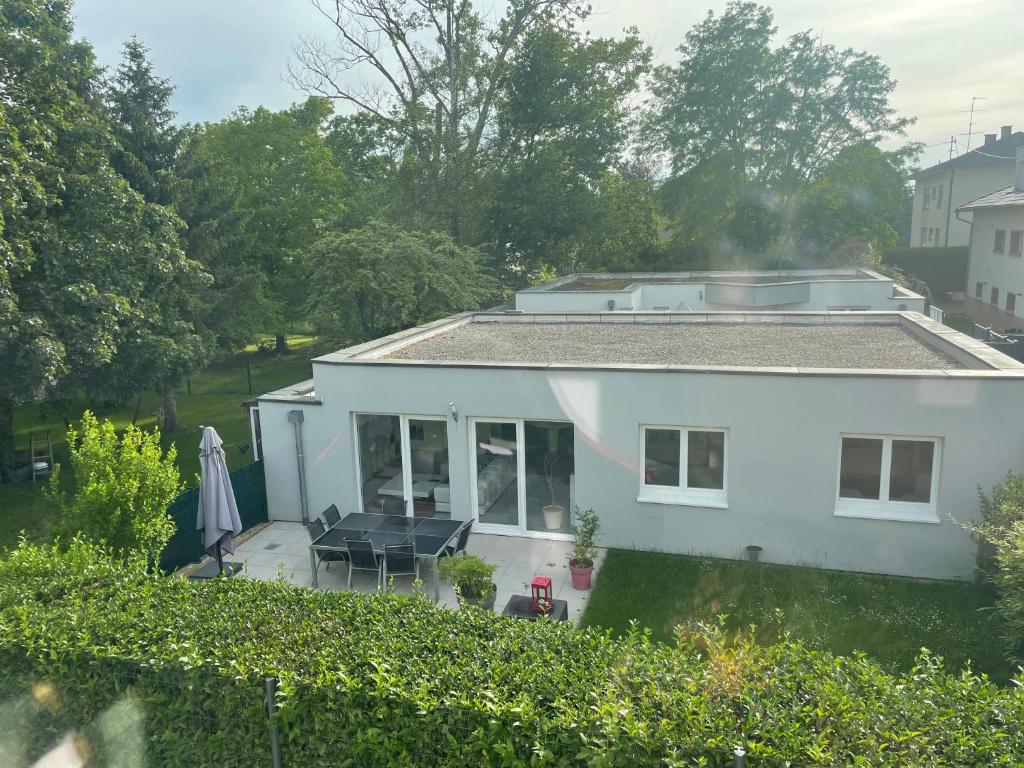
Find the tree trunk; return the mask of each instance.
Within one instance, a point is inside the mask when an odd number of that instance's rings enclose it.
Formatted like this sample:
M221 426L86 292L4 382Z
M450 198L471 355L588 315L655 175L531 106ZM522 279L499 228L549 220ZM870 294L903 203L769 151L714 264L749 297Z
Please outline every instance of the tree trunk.
M131 421L132 426L136 425L139 417L143 399L143 395L140 393L137 397L135 403L133 414Z
M176 389L170 386L164 393L164 404L163 408L164 414L163 434L167 435L179 431L177 413Z
M14 404L13 399L6 397L0 397L0 482L10 483L12 479L8 468L13 465L14 457Z
M275 338L275 354L286 354L289 350L287 338L285 334L277 334Z

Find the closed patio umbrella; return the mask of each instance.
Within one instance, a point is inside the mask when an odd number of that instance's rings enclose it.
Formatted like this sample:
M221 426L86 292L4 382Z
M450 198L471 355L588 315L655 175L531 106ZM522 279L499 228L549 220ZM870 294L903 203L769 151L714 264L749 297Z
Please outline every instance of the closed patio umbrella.
M221 439L213 427L204 427L200 447L200 459L201 477L198 506L197 529L201 534L206 552L216 558L216 572L211 565L194 574L199 578L208 578L225 573L222 549L234 554L233 538L243 531L230 478ZM240 563L227 563L229 576L241 569Z

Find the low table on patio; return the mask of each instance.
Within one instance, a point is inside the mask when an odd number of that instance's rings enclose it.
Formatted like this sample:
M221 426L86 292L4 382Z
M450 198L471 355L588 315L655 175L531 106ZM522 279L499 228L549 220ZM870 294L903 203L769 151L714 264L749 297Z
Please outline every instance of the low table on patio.
M513 595L509 600L504 610L503 615L526 620L537 620L543 616L534 612L532 606L532 597L525 595ZM567 601L556 599L552 601L553 605L552 611L548 614L542 615L557 621L568 621Z
M331 552L347 552L346 539L369 540L376 554L383 555L385 546L414 543L417 557L430 561L433 565L435 600L440 600L440 592L437 563L446 546L466 521L430 518L413 518L402 516L355 512L347 515L310 545L310 557L312 572L312 587L318 588L316 551Z

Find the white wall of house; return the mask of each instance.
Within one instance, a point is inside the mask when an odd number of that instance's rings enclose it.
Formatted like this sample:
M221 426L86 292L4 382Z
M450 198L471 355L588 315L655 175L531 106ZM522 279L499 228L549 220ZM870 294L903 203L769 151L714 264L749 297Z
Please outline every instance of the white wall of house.
M977 209L964 213L964 218L969 219L973 216L973 222L967 283L965 290L966 295L991 304L993 286L999 291L996 304L1001 311L1019 318L1024 318L1024 256L1011 253L1011 232L1016 231L1024 233L1024 206L1005 206L991 208ZM1004 232L1002 253L996 252L996 231ZM1007 295L1016 295L1011 308L1007 304ZM978 283L982 284L981 297L977 296Z
M575 495L578 505L593 508L601 515L603 545L735 558L751 543L763 547L763 559L776 562L923 577L967 579L972 576L975 545L959 523L977 513L976 487L989 487L1024 462L1024 409L1020 408L1021 381L1008 378L862 375L790 375L665 372L634 370L539 370L507 367L313 363L319 405L260 401L270 518L278 520L299 520L299 501L293 430L287 419L288 409L302 407L310 512L314 516L333 502L346 513L358 508L353 412L445 416L449 435L449 470L453 518L470 519L472 456L469 416L573 421L575 428ZM936 520L930 523L839 517L835 515L840 444L842 433L935 437L941 441ZM641 424L726 428L727 509L639 502ZM460 419L453 419L448 403L455 402Z
M1014 166L1012 162L1003 165L969 168L945 169L923 173L915 181L910 239L911 246L922 247L967 246L970 239L970 224L956 219L956 208L989 193L1013 184ZM938 206L936 197L940 194L942 203ZM928 207L924 206L927 191Z
M789 283L733 284L695 282L691 283L639 283L630 291L522 291L516 294L516 309L527 312L606 312L611 301L617 310L727 311L742 308L760 308L781 307L793 311L824 311L830 309L849 309L926 311L924 297L894 296L892 281L880 279L848 280L823 280L794 281Z

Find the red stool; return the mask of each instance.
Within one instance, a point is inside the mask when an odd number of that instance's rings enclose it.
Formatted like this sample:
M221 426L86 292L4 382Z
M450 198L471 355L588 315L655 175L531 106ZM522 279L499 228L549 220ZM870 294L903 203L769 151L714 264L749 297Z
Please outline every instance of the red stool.
M549 610L553 606L552 593L552 579L547 576L539 575L534 577L531 583L531 608L536 613L540 613L539 600L545 600Z

